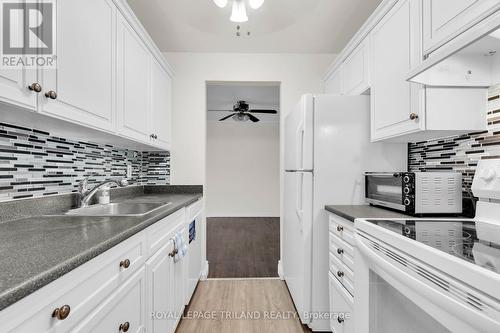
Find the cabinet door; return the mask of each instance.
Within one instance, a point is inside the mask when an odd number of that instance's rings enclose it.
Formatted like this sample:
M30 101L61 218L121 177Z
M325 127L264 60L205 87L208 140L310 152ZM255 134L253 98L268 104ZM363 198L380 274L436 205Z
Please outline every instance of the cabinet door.
M39 97L40 112L74 122L109 131L113 131L115 62L115 28L116 8L111 0L65 0L56 2L57 28L57 69L46 69L40 72L43 90ZM52 99L45 97L45 93L52 91L57 92L57 99Z
M341 95L343 94L342 87L342 66L339 66L331 75L327 80L325 84L325 92L328 94Z
M345 95L360 95L370 88L369 75L369 43L365 40L354 50L344 62L342 67L343 89Z
M151 76L152 86L151 92L152 112L152 132L155 136L152 143L164 149L170 149L171 141L172 91L172 80L170 76L160 65L155 59L153 59Z
M129 279L111 296L106 300L79 326L73 331L84 333L121 332L125 331L124 327L128 326L128 331L134 333L139 333L144 332L145 326L145 300L146 276L144 266L140 270Z
M329 272L329 285L330 307L330 312L336 314L330 318L330 325L333 333L354 333L353 305L352 296L348 294L348 293L333 275Z
M148 300L147 313L154 313L158 316L153 318L148 318L147 331L153 333L166 333L173 332L176 321L174 302L175 285L174 284L174 265L172 257L168 255L174 248L172 240L155 253L146 263L147 278L148 284L147 290L148 296Z
M36 82L36 70L32 69L23 69L0 69L0 101L32 110L36 110L37 93L28 89L28 86Z
M469 28L482 19L500 8L500 4L498 0L423 0L423 40L424 54L428 54L455 36Z
M183 312L185 304L187 287L188 279L188 256L185 256L182 260L174 264L174 272L175 294L175 311L179 313ZM188 230L185 226L180 230L185 242L188 243Z
M420 25L418 21L419 12L418 7L418 0L400 0L371 32L371 41L371 136L373 141L418 131L424 128L424 114L419 114L420 104L420 95L423 94L421 85L406 82L406 76L413 64L420 60L419 33ZM420 118L410 119L412 113Z
M151 79L151 54L146 46L137 34L121 15L118 15L117 34L117 66L118 70L117 77L117 96L118 104L117 106L118 132L130 138L144 142L150 143L151 135L150 127L151 115Z

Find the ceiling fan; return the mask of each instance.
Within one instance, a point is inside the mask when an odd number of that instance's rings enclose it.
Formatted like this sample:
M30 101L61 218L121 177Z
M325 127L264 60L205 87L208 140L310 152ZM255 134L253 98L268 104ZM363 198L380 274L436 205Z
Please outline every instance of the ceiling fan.
M263 109L250 109L249 104L245 101L237 101L234 105L232 110L208 110L211 111L225 111L233 113L220 119L219 121L224 121L232 117L234 121L245 122L249 120L253 122L258 122L261 120L251 113L272 114L276 114L279 112L275 110Z

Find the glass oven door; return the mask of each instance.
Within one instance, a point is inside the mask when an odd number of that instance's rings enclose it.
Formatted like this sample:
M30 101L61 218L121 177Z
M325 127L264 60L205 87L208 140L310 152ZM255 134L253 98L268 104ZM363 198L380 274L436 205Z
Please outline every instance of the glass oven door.
M402 183L403 173L365 173L365 196L368 203L405 211L405 207L403 203L403 189Z

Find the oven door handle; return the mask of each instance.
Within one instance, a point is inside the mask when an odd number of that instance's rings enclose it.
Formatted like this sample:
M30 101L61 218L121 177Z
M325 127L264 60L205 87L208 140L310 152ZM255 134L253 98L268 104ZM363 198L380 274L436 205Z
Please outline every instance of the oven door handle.
M375 267L379 268L375 272L381 270L393 279L392 284L386 277L380 276L388 282L423 309L427 308L427 313L432 316L437 313L442 313L450 321L450 325L454 325L459 320L463 326L468 326L470 331L478 330L482 332L496 332L500 331L500 322L497 322L472 310L464 304L452 298L437 287L425 283L406 272L398 268L383 258L366 244L362 235L356 234L355 240L359 253L369 262L371 267Z

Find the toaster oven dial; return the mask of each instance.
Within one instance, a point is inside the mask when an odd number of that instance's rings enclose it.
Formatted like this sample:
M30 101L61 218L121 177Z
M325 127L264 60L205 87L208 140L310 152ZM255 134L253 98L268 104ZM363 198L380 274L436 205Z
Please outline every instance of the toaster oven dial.
M405 192L403 193L407 195L410 194L410 190L411 191L409 186L405 186L403 191Z
M406 184L410 183L410 176L406 175L403 177L403 182Z
M405 198L403 203L404 203L405 206L410 206L411 202L412 201L408 198Z

